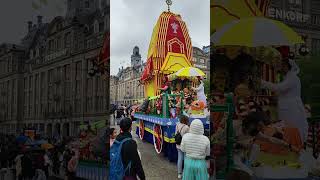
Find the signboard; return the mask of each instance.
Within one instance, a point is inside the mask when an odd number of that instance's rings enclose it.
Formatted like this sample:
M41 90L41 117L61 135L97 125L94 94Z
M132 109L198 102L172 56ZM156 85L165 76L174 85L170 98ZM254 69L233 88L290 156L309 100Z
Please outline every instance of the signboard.
M289 3L295 5L301 5L302 4L302 0L289 0Z
M277 8L269 8L268 11L268 16L272 18L284 20L295 22L302 23L306 23L310 19L310 15L301 13L299 12L293 11L289 11Z
M67 49L66 49L59 51L46 56L45 59L47 61L49 61L59 57L64 56L67 54Z
M206 69L207 67L208 66L198 64L194 64L195 67L202 69Z
M28 137L33 140L34 140L36 134L36 130L27 129L29 130L24 130L24 135Z

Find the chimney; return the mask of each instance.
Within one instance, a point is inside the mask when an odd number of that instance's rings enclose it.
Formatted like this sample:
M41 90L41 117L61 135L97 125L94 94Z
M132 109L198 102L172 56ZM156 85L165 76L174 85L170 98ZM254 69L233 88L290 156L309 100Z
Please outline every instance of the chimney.
M28 31L30 32L32 28L32 21L28 21Z
M40 16L37 16L38 24L39 27L42 23L42 16L38 15Z

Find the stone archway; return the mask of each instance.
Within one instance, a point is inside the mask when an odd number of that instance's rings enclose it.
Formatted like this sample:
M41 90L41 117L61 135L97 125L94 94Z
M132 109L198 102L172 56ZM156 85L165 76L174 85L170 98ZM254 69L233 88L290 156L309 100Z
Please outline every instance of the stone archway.
M47 123L46 134L48 137L52 137L53 132L52 131L52 124L48 124Z
M70 135L70 124L68 123L64 123L63 125L62 134L63 132L63 137L69 137Z

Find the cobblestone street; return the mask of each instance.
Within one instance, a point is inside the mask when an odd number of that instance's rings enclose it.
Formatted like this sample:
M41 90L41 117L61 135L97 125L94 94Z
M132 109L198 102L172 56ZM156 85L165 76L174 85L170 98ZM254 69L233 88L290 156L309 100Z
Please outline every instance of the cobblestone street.
M132 134L138 145L138 148L141 154L141 158L146 177L147 180L164 180L162 179L171 180L176 180L178 175L176 165L177 164L169 162L169 160L165 159L162 154L158 155L155 150L153 144L147 143L149 142L144 142L139 139L135 132L135 128L133 128L133 130ZM119 133L119 127L117 126L111 126L117 128Z

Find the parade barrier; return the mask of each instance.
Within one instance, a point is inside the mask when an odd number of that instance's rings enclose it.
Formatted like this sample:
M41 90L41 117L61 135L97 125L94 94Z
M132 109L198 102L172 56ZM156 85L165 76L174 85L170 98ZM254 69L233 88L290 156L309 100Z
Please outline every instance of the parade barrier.
M80 161L77 169L76 176L82 178L93 180L107 180L107 170L106 165L102 164L103 163L92 162L88 162L82 161L81 163Z

